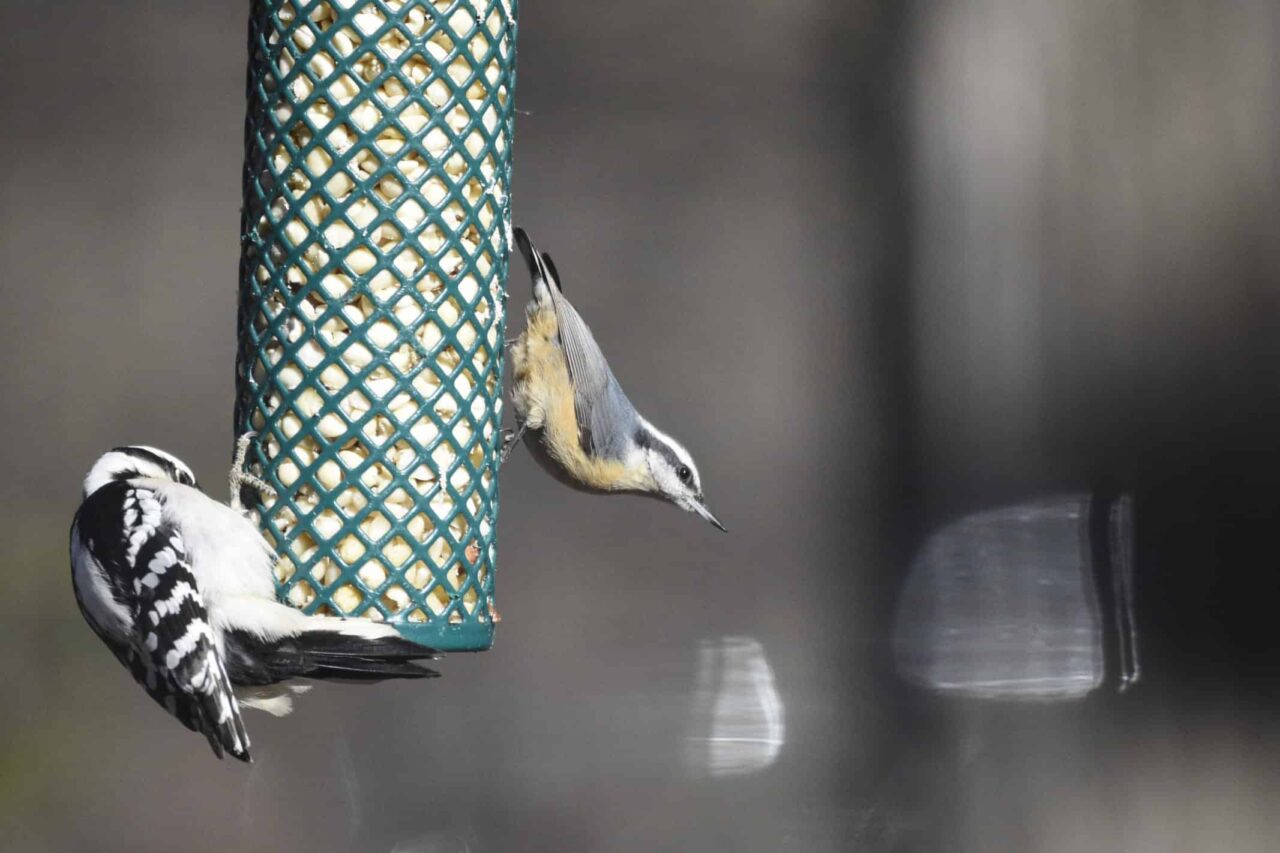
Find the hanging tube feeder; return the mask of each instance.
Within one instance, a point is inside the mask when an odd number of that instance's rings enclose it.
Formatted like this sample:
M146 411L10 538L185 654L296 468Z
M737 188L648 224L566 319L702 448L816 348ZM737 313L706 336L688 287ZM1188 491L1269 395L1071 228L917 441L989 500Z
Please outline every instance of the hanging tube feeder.
M516 47L516 0L326 0L254 0L251 10L238 322L236 434L256 431L250 459L278 493L256 507L263 533L277 551L276 578L281 599L307 612L388 621L411 640L444 650L482 650L492 645L505 296L511 226L509 198Z

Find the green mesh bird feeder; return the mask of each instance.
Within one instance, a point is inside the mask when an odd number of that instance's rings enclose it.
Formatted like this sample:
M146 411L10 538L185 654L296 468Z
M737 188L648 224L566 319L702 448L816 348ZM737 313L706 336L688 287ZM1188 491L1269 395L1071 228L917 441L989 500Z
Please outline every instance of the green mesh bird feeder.
M278 552L277 577L280 598L307 612L386 620L412 640L444 650L481 650L492 643L505 294L510 226L509 189L516 45L516 0L254 0L251 6L237 362L236 432L257 431L250 462L278 492L256 507L262 530Z

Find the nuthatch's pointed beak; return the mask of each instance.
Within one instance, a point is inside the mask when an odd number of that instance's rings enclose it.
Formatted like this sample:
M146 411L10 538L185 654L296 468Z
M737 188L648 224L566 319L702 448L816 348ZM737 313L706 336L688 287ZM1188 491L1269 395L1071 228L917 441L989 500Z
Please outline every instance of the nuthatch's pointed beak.
M704 500L700 497L693 505L694 511L704 519L723 532L728 532L725 527L710 511L706 506Z

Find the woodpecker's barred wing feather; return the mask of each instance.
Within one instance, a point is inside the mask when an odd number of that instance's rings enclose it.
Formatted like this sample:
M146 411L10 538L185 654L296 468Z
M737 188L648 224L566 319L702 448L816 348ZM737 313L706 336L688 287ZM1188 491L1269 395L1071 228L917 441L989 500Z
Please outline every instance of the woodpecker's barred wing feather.
M180 531L163 516L161 498L152 490L120 480L98 489L83 503L74 523L76 536L105 583L104 591L128 614L127 625L107 627L94 618L83 597L94 592L76 589L89 622L152 698L193 731L204 733L219 758L226 752L242 760L249 761L249 742L227 674L218 652L205 604L192 570Z
M554 262L547 253L539 253L522 229L516 229L517 241L533 276L551 285L548 289L555 309L561 346L564 353L575 394L575 413L579 429L579 439L584 450L594 457L620 458L626 446L625 437L634 427L637 417L635 410L614 376L603 353L586 323L565 296Z
M249 742L230 683L217 647L204 602L191 571L180 535L173 529L146 564L148 572L135 582L137 593L137 620L144 650L148 653L147 664L157 673L156 686L147 685L148 691L187 726L206 735L215 753L221 757L223 749L240 759L247 761Z

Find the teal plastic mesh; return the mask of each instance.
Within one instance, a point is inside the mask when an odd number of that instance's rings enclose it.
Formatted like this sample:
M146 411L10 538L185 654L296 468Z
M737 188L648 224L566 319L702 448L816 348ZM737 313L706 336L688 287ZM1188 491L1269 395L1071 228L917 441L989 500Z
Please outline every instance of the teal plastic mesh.
M415 641L446 650L484 650L492 641L504 322L516 34L516 0L312 0L256 0L251 7L237 363L236 433L257 430L249 459L279 494L256 507L264 534L278 551L276 574L281 599L309 612L387 620Z

